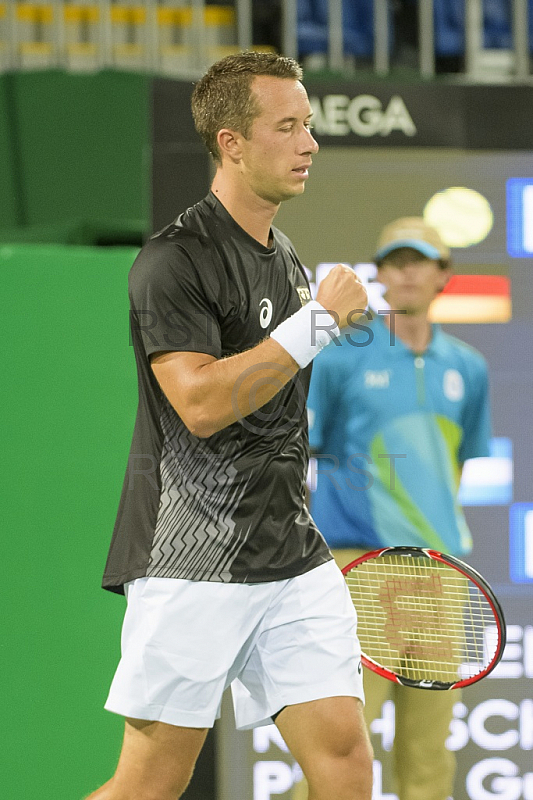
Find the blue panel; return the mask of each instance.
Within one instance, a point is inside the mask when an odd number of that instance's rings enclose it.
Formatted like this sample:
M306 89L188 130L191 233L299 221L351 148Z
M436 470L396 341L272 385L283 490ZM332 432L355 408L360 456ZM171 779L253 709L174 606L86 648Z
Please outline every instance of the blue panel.
M533 583L533 503L517 503L510 507L510 576L512 581L516 583Z
M489 48L512 48L513 44L512 39L512 15L511 0L484 0L483 4L484 20L484 47Z
M358 57L371 57L374 49L374 0L343 0L342 11L344 53ZM298 16L298 47L300 56L307 55L311 53L326 53L328 48L328 0L298 0L297 10ZM392 15L389 13L389 42L391 49L394 39L394 31L392 23Z
M374 44L373 0L344 0L343 8L344 47L346 53L356 56L372 56ZM392 40L392 29L389 23L389 45Z
M507 197L507 249L510 256L521 258L533 257L533 198L533 177L531 178L512 178L508 180L506 185Z
M465 48L465 11L464 0L435 0L434 5L435 49L436 54L440 56L456 56L464 54Z
M298 0L297 9L297 21L298 47L299 55L302 56L312 53L323 53L327 52L328 41L327 20L327 3L320 3L319 0Z

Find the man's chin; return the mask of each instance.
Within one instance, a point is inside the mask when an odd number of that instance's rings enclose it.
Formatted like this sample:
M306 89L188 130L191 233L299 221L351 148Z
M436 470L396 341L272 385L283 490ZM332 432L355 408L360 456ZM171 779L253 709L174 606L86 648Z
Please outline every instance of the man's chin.
M391 309L396 311L404 315L412 316L419 313L420 311L419 307L411 301L407 300L404 298L389 299L389 297L384 296L384 298L389 304Z
M283 202L291 199L300 195L304 192L305 186L304 181L298 183L294 183L290 185L285 184L282 186L278 186L267 192L263 189L262 198L275 205L278 205Z
M287 189L280 201L281 202L285 201L298 196L304 193L305 187L305 183L302 182L300 186L291 187L291 189Z

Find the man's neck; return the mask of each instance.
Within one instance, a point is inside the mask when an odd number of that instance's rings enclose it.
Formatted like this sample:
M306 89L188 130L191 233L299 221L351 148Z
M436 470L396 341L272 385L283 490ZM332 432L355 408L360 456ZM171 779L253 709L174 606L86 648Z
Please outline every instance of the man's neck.
M416 353L423 353L429 345L432 337L432 329L431 324L428 318L428 312L424 311L416 314L409 314L397 313L393 315L385 315L384 318L385 323L390 329L390 324L391 316L394 316L394 332L410 350Z
M226 180L218 169L212 184L211 190L240 227L261 244L267 247L271 246L270 235L271 225L279 207L259 197L247 185L238 185L234 182Z

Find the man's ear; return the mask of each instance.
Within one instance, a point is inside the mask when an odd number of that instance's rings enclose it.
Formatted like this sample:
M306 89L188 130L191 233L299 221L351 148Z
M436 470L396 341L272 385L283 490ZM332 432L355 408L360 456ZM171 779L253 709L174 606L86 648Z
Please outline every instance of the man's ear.
M449 266L440 270L440 280L439 285L438 292L442 292L450 280L454 273L453 267Z
M240 161L242 154L242 149L241 144L243 135L230 129L221 129L217 135L217 141L222 159L225 157L236 163Z
M380 266L376 265L376 273L375 280L380 283L384 285L386 285L385 280L384 282L383 275L384 271L381 264Z

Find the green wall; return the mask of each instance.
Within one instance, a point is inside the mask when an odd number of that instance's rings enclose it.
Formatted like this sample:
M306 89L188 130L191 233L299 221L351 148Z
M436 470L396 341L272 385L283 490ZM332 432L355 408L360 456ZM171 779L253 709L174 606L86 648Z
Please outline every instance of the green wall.
M15 173L15 166L17 155L13 143L16 137L13 127L13 115L10 110L13 106L12 89L12 82L6 79L6 76L0 75L0 227L12 227L18 225L20 213L18 206L19 200L16 188Z
M99 588L116 511L135 417L137 394L133 349L129 346L127 274L137 251L132 248L101 248L23 245L1 245L0 268L4 293L1 319L4 358L2 387L4 431L2 453L2 584L5 599L1 645L3 718L1 795L7 799L34 798L41 800L79 800L112 775L120 747L123 721L102 709L119 654L119 638L125 600Z
M149 229L150 209L150 80L147 76L109 71L89 75L52 71L0 74L0 241L54 241L80 243L97 243L100 239L126 242L139 240Z

